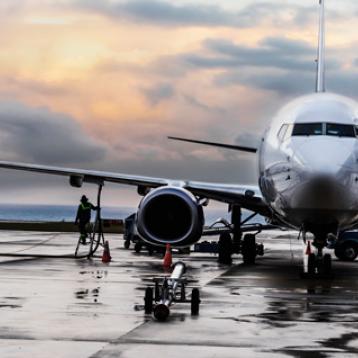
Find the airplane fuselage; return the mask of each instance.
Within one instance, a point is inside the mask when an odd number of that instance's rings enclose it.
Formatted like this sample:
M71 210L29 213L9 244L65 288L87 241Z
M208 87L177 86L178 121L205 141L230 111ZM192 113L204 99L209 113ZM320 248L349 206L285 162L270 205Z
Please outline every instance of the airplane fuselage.
M284 107L276 116L267 130L261 142L259 150L259 185L263 196L272 209L281 220L297 228L302 228L313 233L317 236L322 236L352 227L358 223L358 140L356 128L358 124L358 103L348 98L329 93L317 93L296 99Z

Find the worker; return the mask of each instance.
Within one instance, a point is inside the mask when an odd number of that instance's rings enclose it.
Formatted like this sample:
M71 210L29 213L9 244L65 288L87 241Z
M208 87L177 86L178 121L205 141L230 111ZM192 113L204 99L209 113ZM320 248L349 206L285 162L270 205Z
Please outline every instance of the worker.
M80 200L80 204L78 207L75 223L75 224L79 226L80 238L82 244L87 244L86 239L88 236L88 232L87 228L89 223L91 219L91 210L95 210L99 209L89 202L88 198L84 195L83 195Z

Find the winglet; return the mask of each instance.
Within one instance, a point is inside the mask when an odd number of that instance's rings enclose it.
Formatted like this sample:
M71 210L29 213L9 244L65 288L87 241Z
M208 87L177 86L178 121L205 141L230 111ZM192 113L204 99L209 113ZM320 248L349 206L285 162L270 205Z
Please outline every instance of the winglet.
M326 92L325 83L325 0L319 0L320 8L319 32L318 50L317 65L316 90L316 92Z

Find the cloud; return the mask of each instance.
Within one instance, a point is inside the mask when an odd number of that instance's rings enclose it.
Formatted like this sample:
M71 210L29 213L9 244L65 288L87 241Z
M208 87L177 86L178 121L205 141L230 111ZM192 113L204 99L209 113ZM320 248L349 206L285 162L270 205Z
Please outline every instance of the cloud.
M227 86L242 85L260 89L272 91L287 96L300 95L314 90L315 76L314 72L310 73L295 73L291 72L285 73L281 73L263 72L259 74L256 74L252 72L248 73L243 73L239 71L228 71L217 76L215 80L215 83L220 86Z
M215 83L219 86L247 86L259 89L275 92L284 97L291 97L313 92L315 88L315 72L290 72L276 73L267 71L257 74L251 72L243 73L239 71L228 71L215 77ZM327 91L338 93L356 98L358 91L358 74L356 70L340 70L326 73Z
M154 0L137 0L122 2L115 2L91 0L80 0L76 4L84 9L96 12L109 17L114 18L134 20L164 25L176 26L181 25L193 25L197 26L201 25L210 26L220 26L226 23L231 23L235 20L235 15L222 9L218 6L204 5L194 5L190 4L184 5L175 5L169 2Z
M0 148L3 159L49 164L70 165L80 163L88 163L103 159L105 155L105 148L100 144L89 137L78 123L72 118L66 115L52 112L45 108L37 108L31 107L19 102L0 102Z
M260 135L254 134L247 132L243 133L241 133L235 138L235 142L237 145L241 145L245 146L254 147L258 148L260 143L261 138Z
M198 26L213 27L217 26L247 28L256 26L263 23L272 23L276 25L283 25L292 24L298 26L307 25L315 15L317 18L316 6L305 7L300 5L290 4L283 2L276 3L262 2L251 4L244 8L236 11L226 9L217 5L212 5L189 3L178 5L168 1L158 0L149 0L113 1L104 0L100 1L96 0L78 0L74 3L82 9L94 12L115 19L122 19L147 24L166 26Z
M68 89L56 83L54 83L24 78L13 76L0 76L0 93L8 93L17 92L20 90L29 93L33 94L34 93L42 95L51 96L56 96L63 95L68 93Z
M285 97L299 95L314 91L316 71L316 48L303 41L290 39L283 37L269 37L262 39L256 46L243 46L224 38L208 39L202 43L202 50L195 53L179 54L171 63L180 63L182 68L186 68L187 73L193 70L216 70L220 71L213 76L213 83L217 86L243 86L275 92ZM345 67L337 55L337 50L333 48L329 51L331 56L326 59L327 75L327 84L329 90L355 97L358 89L358 73L355 67ZM353 64L357 65L358 60L356 60Z
M270 37L263 40L255 47L244 46L238 45L231 41L226 39L211 39L204 42L204 48L211 53L205 55L191 54L187 54L182 57L183 61L194 66L204 68L236 68L240 66L244 66L274 68L289 70L296 70L311 71L315 69L315 64L314 60L316 55L315 49L305 42L278 37ZM329 67L338 67L338 63L330 60Z
M226 110L223 108L216 106L211 106L203 102L192 96L185 94L182 95L182 96L187 103L193 107L194 107L209 113L219 114L221 115L226 113Z
M173 87L173 86L168 83L160 83L150 88L146 88L142 90L142 92L152 105L156 105L163 101L171 98L175 95L175 91Z

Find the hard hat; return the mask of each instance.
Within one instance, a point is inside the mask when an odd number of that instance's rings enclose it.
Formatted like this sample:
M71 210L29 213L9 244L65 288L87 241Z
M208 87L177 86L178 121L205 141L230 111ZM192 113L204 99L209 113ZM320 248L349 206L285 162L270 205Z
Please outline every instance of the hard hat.
M84 194L81 198L81 202L87 202L88 200L88 199Z

